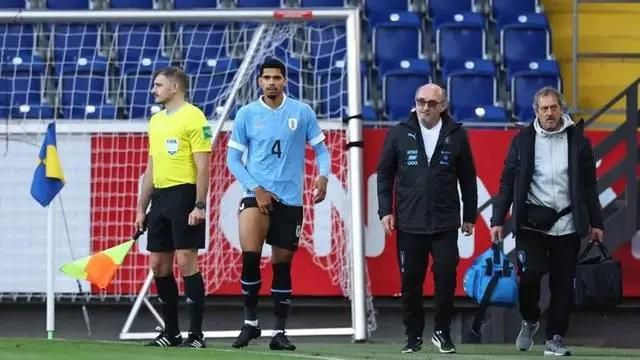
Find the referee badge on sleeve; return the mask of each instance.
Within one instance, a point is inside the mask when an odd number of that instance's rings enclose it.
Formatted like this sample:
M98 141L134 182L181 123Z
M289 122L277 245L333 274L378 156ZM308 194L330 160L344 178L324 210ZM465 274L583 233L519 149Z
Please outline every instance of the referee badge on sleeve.
M207 126L203 126L202 130L203 132L203 137L206 139L210 139L212 138L212 134L211 129L209 125L205 125Z
M170 155L172 155L176 154L179 148L179 140L175 138L170 138L165 140L165 144L167 151Z

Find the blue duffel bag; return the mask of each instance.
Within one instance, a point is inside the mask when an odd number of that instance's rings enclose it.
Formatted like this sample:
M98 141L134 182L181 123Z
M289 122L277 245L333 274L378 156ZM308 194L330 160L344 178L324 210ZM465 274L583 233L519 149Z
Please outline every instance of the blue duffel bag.
M497 244L492 244L491 247L476 258L465 274L463 282L463 286L465 293L476 301L480 306L473 323L472 330L474 334L479 335L481 326L487 307L491 306L512 307L516 305L518 300L518 286L515 268L505 255L499 248Z

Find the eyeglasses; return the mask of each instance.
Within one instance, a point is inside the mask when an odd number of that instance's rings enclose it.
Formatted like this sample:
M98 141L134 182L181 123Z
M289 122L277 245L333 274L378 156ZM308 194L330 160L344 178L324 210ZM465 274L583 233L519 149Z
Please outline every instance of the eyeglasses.
M415 100L417 106L422 107L428 106L430 108L435 108L442 103L435 100L426 100L421 98Z

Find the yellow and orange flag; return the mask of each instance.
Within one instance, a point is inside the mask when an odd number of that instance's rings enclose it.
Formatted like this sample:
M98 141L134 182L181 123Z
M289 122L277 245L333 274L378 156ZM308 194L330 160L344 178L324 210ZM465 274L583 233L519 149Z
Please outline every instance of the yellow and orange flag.
M63 265L60 269L60 271L71 277L82 280L86 280L104 290L108 286L122 262L137 239L143 233L138 230L132 239L113 247Z

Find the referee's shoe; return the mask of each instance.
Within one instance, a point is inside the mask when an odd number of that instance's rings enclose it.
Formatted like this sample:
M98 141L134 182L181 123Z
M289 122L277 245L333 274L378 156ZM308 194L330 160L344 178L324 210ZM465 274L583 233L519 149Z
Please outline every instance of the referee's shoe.
M197 333L189 332L188 337L182 344L178 345L179 347L198 348L206 348L206 344L202 333L198 334Z
M179 332L177 335L169 335L163 330L154 340L146 344L145 346L158 347L175 347L181 345L183 341L182 336Z

